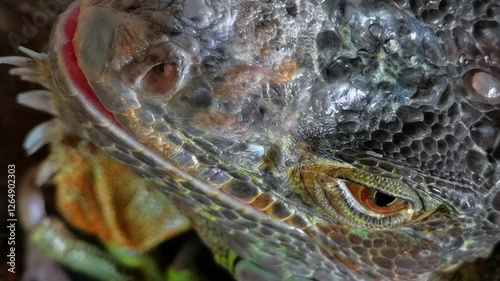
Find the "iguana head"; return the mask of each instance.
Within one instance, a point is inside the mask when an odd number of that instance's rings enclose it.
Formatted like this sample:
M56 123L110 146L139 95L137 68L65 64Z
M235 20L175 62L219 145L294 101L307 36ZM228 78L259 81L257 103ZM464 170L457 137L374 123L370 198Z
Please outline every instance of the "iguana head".
M500 240L500 35L499 2L435 1L420 5L418 1L280 1L132 0L128 1L90 0L75 4L61 18L53 34L50 55L55 84L91 140L156 183L182 206L214 224L230 249L280 278L295 275L319 280L368 278L417 279L488 253L493 244Z

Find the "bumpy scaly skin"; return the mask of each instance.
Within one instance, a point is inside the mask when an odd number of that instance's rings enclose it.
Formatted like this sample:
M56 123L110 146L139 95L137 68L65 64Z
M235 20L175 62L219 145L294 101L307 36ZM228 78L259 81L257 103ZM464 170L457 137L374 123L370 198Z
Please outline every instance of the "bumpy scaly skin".
M493 244L500 240L499 101L495 91L490 97L481 94L473 79L482 76L492 90L500 84L500 1L377 1L373 0L283 1L219 1L185 0L107 1L82 1L74 43L79 65L104 108L84 94L85 83L76 84L62 51L69 43L66 22L78 13L72 9L62 17L54 32L50 56L55 84L92 141L152 181L192 217L200 216L221 234L222 243L268 273L261 278L326 280L393 279L404 280L429 278L433 272L446 269L458 263L488 254ZM405 200L409 210L398 220L362 220L341 210L344 194L332 195L326 191L338 178L353 181ZM153 66L163 63L174 68L167 80L178 82L150 90L147 78ZM237 271L242 280L251 275Z

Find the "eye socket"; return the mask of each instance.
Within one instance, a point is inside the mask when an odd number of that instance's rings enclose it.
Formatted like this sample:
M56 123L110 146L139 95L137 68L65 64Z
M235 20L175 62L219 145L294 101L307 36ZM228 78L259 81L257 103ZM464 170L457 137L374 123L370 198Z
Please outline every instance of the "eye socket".
M386 215L394 214L402 211L408 207L408 203L401 199L382 192L371 189L359 184L352 182L347 182L346 184L348 188L354 197L365 207L375 212Z
M161 63L156 65L149 69L142 79L141 84L144 89L149 92L165 95L169 95L173 93L176 89L179 78L178 68L175 64L171 63Z

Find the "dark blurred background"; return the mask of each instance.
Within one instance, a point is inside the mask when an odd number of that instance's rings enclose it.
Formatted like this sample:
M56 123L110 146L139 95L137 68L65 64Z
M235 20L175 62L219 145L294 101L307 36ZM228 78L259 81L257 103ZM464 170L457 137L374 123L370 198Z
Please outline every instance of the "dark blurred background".
M5 261L7 253L7 241L8 229L6 228L7 210L7 165L14 164L16 168L16 184L19 185L21 178L29 167L40 161L47 153L43 149L31 157L27 157L22 148L23 139L30 129L42 121L48 119L48 115L17 105L16 100L17 93L41 88L39 86L21 81L8 75L9 66L0 65L0 171L1 178L0 183L0 254L0 262L0 280L19 280L23 267L23 238L19 223L17 223L16 234L16 274L11 274L6 271L8 266ZM29 0L0 0L0 56L16 55L16 45L20 44L31 49L39 51L46 51L47 43L57 8L51 13L44 12L37 15L37 26L33 25L35 28L30 27L28 22L33 22L33 17L37 11L46 8L41 6L51 1L41 0L37 1ZM53 1L59 5L51 5L61 9L65 7L64 1L57 2Z

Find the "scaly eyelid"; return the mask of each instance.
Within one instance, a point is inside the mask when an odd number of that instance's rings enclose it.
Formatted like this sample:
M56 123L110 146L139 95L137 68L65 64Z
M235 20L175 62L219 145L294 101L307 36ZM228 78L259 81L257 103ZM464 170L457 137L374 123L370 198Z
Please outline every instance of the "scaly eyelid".
M377 176L359 170L353 167L340 167L336 168L330 169L329 175L333 177L348 180L372 189L376 191L384 193L393 197L402 199L411 203L415 210L421 210L423 207L420 199L414 190L404 183L398 180Z

